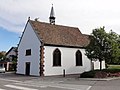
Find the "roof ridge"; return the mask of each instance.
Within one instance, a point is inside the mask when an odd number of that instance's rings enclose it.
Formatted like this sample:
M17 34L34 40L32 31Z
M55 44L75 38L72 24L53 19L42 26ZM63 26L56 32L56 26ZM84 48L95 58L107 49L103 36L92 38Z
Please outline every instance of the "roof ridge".
M74 27L65 25L61 25L57 24L53 25L49 23L45 22L37 21L31 20L29 21L36 22L44 24L47 24L53 26L58 26L71 28L80 29L78 27Z

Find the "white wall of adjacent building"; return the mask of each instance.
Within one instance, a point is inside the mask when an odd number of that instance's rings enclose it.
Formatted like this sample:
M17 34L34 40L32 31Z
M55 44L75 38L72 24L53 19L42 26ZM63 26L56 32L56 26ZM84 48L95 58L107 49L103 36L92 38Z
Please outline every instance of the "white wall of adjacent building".
M95 61L92 61L93 63L94 70L100 69L100 64L99 60ZM103 69L107 68L105 66L105 61L102 61L102 69Z
M40 76L39 75L39 73L40 69L39 71L40 64L39 66L40 62L40 46L41 44L38 38L32 28L30 24L28 22L28 24L25 31L20 43L18 49L18 57L17 68L17 72L15 73L21 74L25 74L26 66L26 62L30 62L30 75ZM26 51L27 49L31 49L31 54L30 56L26 56Z

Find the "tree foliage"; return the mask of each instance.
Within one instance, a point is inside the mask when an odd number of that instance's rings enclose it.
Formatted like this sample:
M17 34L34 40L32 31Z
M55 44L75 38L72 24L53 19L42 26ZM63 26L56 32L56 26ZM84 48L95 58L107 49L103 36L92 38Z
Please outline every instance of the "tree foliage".
M91 40L89 44L86 48L86 53L87 57L91 60L99 60L100 62L100 71L102 68L102 61L105 60L107 64L108 63L117 63L119 62L120 64L120 36L111 30L108 34L107 32L106 34L105 27L100 28L102 27L95 29L92 31L91 37L90 35L90 40Z
M120 35L117 34L111 30L108 34L108 42L109 52L107 53L106 62L110 64L120 64Z
M3 52L0 52L0 60L6 59L5 58L5 52L1 51Z

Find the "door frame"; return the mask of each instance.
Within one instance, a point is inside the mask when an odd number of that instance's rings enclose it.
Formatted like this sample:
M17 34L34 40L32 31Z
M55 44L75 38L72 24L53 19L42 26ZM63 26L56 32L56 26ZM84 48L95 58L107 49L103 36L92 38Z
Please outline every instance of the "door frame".
M30 62L26 62L25 65L25 75L30 75Z

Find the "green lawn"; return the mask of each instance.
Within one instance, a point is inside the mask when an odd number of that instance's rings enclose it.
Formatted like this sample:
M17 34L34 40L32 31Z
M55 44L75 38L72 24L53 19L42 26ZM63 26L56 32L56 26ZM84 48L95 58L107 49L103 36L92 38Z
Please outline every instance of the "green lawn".
M120 65L108 65L108 69L120 69Z

